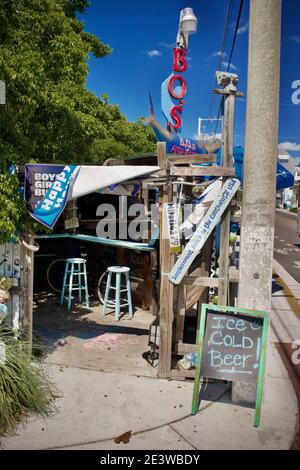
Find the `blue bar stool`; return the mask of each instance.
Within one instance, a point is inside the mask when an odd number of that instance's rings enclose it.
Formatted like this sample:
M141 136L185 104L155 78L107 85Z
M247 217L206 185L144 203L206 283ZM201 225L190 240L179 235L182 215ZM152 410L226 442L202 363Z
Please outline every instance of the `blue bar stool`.
M120 308L123 307L128 306L129 315L131 319L133 316L133 311L131 295L131 291L130 280L129 276L130 268L126 267L118 266L112 266L107 269L108 273L108 277L106 287L103 308L103 315L105 315L107 307L111 307L115 309L115 320L119 322L120 316ZM126 292L127 296L124 303L121 304L121 292ZM109 294L111 289L115 291L115 299L109 300ZM121 276L124 273L125 277L126 286L121 286ZM112 286L112 277L113 273L115 276L115 286Z
M82 291L86 292L85 293L85 302L87 307L89 307L88 288L87 281L86 260L81 258L66 258L66 263L64 275L63 284L61 295L60 304L62 305L64 301L65 290L68 289L68 312L71 308L72 295L73 291L78 291L79 302L81 303L82 299ZM77 282L74 283L75 278Z

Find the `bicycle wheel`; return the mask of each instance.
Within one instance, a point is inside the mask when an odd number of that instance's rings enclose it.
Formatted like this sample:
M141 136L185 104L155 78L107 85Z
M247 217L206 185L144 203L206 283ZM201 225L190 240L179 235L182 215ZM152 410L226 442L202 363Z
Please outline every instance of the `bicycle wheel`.
M106 271L100 275L97 286L97 293L99 300L101 303L102 304L104 303L104 299L107 281L107 271Z
M47 280L48 284L52 291L56 293L60 293L62 290L64 272L65 272L66 259L57 259L55 260L49 264L47 271Z

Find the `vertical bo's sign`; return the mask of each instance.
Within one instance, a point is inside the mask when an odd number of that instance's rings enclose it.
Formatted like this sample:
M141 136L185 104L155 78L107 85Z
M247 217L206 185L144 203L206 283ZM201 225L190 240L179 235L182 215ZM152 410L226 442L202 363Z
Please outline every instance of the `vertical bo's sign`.
M168 122L168 125L177 131L181 130L182 122L181 115L183 110L184 100L187 90L186 82L183 76L179 74L184 72L187 68L186 49L175 47L173 53L173 72L167 80L162 85L162 110ZM166 89L168 90L169 97L166 97Z

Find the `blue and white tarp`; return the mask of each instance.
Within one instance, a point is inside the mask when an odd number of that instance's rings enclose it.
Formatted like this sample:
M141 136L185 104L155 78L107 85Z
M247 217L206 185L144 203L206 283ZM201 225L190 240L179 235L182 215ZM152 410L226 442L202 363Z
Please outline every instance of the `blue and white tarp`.
M276 183L276 191L283 190L281 189L292 187L294 184L294 176L279 162L277 162ZM243 168L244 148L239 146L235 146L233 150L234 160L235 174L237 178L241 181L241 185L243 185ZM220 164L218 160L221 159L220 154L218 154L217 157L218 164Z
M25 171L25 197L28 209L32 217L39 222L49 228L53 228L57 220L63 211L68 201L129 180L133 180L146 175L161 170L158 166L110 166L45 165L35 165L27 164Z

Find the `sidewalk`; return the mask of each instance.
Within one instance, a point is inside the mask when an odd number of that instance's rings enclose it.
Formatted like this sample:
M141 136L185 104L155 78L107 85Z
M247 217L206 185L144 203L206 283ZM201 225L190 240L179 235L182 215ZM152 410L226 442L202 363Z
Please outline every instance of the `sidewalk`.
M297 400L293 387L275 344L279 341L282 334L288 335L288 342L300 337L300 320L293 312L289 300L289 294L277 285L272 300L272 309L270 342L268 350L265 392L260 427L255 429L252 425L254 409L237 406L229 403L228 385L210 385L206 391L207 399L202 401L199 413L195 416L190 416L193 383L188 381L176 381L160 380L155 378L129 375L125 372L111 373L76 367L48 366L51 376L64 396L56 400L58 414L45 420L38 418L31 418L24 430L21 426L16 436L4 439L2 443L5 449L77 449L120 450L141 449L148 450L237 449L289 449L296 433L298 422L298 409ZM286 276L286 272L280 266L274 265L276 271L299 298L300 286ZM132 431L131 440L126 444L115 444L114 438L128 431Z

